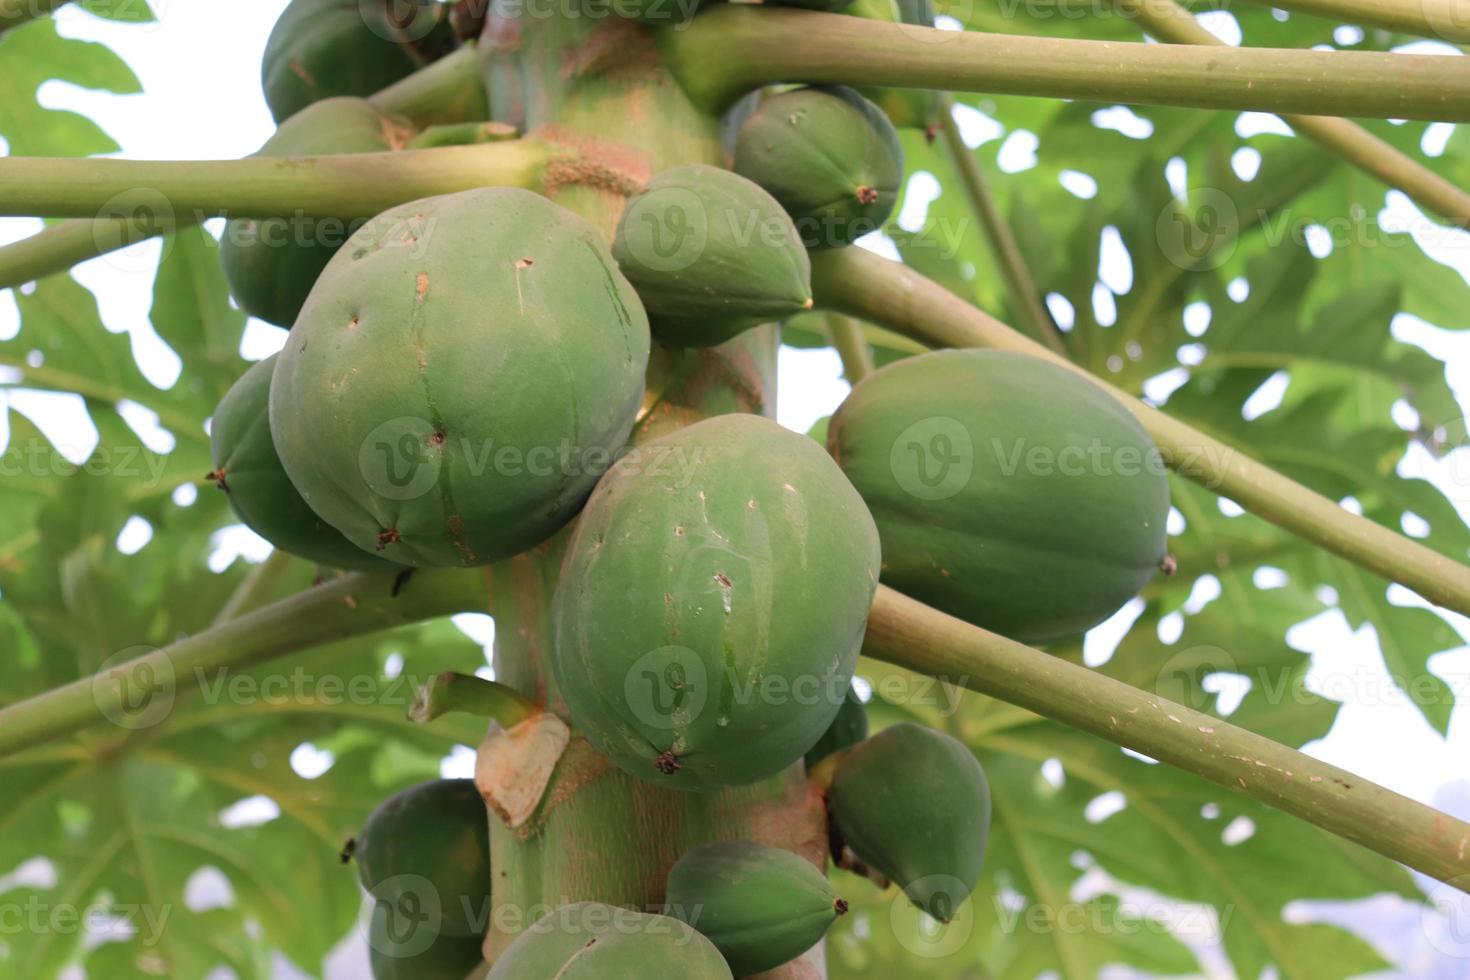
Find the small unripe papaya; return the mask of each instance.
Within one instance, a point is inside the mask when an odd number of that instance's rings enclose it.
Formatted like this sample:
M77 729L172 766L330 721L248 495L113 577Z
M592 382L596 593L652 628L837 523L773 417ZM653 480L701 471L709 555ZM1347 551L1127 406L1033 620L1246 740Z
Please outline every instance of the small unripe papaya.
M561 906L523 932L496 961L486 980L646 980L650 978L679 978L683 980L733 980L729 966L709 940L682 921L668 916L651 915L592 902Z
M851 680L876 585L877 537L859 498L817 443L756 415L713 417L632 450L600 482L572 535L553 604L551 666L576 727L598 750L631 774L675 789L698 790L749 784L776 774L799 760L830 726Z
M955 350L923 354L891 364L862 380L834 416L828 430L829 449L870 506L883 537L884 583L947 613L1021 641L1043 642L1081 633L1109 617L1145 586L1165 558L1169 492L1166 471L1151 440L1131 414L1098 386L1064 368L1032 356L1001 351Z
M948 922L978 884L984 859L991 814L990 790L983 769L968 748L952 737L915 723L900 723L854 746L838 763L828 795L829 813L844 843L865 863L898 884L916 906L941 922Z
M291 0L277 21L267 41L262 62L262 85L267 104L278 123L316 101L333 96L368 96L410 74L453 49L455 40L448 16L450 4L436 2L403 4L392 0Z
M472 779L439 779L406 789L376 807L351 849L363 887L391 908L410 908L428 928L447 937L475 937L486 930L490 895L488 810Z
M227 223L220 245L221 262L233 297L247 314L289 329L319 275L347 238L365 222L360 219L309 219L276 217L261 219L236 219ZM384 152L400 149L413 133L406 121L383 115L364 99L341 97L319 101L286 120L255 155L285 157Z
M210 426L212 470L208 477L227 495L231 508L242 523L281 550L324 565L362 571L389 571L399 567L360 549L315 513L290 481L272 441L268 417L269 393L276 355L252 365L230 389L214 411Z
M462 980L483 961L482 940L479 936L460 937L436 934L425 925L411 906L397 907L385 901L375 903L369 926L368 940L370 967L373 980Z
M743 122L737 135L733 169L768 190L789 212L808 249L848 246L865 234L879 230L892 213L901 188L904 166L903 151L893 125L882 111L850 87L805 87L769 97Z
M854 689L850 688L832 723L819 741L805 756L805 763L809 770L827 756L857 744L867 738L869 727L866 707Z
M748 842L719 842L699 846L684 854L669 873L665 900L670 913L694 926L716 946L736 976L745 977L778 967L802 955L816 944L848 906L816 866L789 851Z
M863 86L857 90L882 110L898 129L919 129L931 137L937 132L941 122L942 103L938 92L928 89ZM843 13L876 21L933 28L935 21L934 11L930 0L855 0Z
M753 182L722 168L691 164L662 171L629 203L614 237L613 254L647 309L654 337L667 345L706 346L722 343L760 323L783 319L812 306L810 259L789 216L773 197Z
M364 225L331 261L312 291L277 362L271 393L271 428L286 470L311 506L361 548L407 565L474 566L505 559L540 543L570 520L630 433L642 396L650 342L646 314L594 225L539 195L511 188L486 188L416 201L384 212Z

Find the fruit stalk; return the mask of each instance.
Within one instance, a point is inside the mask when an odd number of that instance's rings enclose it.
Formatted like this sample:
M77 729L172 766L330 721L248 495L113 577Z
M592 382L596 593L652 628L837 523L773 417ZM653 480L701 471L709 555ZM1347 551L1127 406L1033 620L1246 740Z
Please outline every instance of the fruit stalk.
M871 348L863 333L861 324L852 318L839 313L829 313L826 317L828 332L841 361L845 378L852 385L856 385L874 370L874 360Z
M1284 119L1297 131L1337 154L1357 168L1407 194L1418 203L1461 227L1470 226L1470 195L1427 167L1351 121L1317 115L1284 115ZM1118 9L1127 16L1136 17L1147 34L1169 44L1226 47L1223 42L1203 27L1188 10L1172 0L1115 0ZM1365 6L1374 4L1374 0L1350 0Z
M230 620L145 655L0 710L0 758L107 719L125 718L140 705L150 711L153 697L174 697L195 687L211 670L244 668L330 642L460 612L485 609L485 577L482 571L418 571L404 581L391 574L356 574L343 576L271 605Z
M1362 52L1334 52L1224 47L1207 55L1167 46L938 30L803 10L727 5L703 13L686 29L666 32L665 43L677 75L699 103L719 111L756 87L779 82L869 85L970 91L1150 105L1452 121L1470 120L1470 63L1461 58Z
M508 729L537 713L539 708L507 686L477 676L443 671L416 693L409 710L409 717L418 724L427 724L449 712L462 712L494 720L502 727Z
M1142 424L1175 472L1269 521L1361 567L1414 590L1427 600L1463 614L1470 614L1470 568L1343 507L1223 443L1107 384L911 269L861 249L848 249L813 254L813 283L818 304L870 320L934 347L984 347L1010 350L1046 358L1093 380L1124 405Z
M166 230L175 215L195 216L337 218L371 217L396 205L426 197L489 186L508 186L540 191L544 174L557 152L541 140L525 139L487 144L395 152L289 158L255 157L230 161L145 161L87 158L6 158L0 161L0 214L49 217L115 218L132 216Z
M935 610L881 586L871 615L864 653L868 656L952 682L1011 703L1203 777L1296 816L1437 879L1462 885L1470 872L1470 825L1432 808L1208 714L1169 701L1069 661L994 634ZM1025 753L1024 739L1014 739L996 747Z
M1057 327L1041 300L1041 296L1008 222L1000 210L989 187L989 183L972 150L966 145L954 116L954 99L947 92L941 99L942 135L954 161L962 185L997 260L1019 318L1028 329L1033 338L1041 341L1056 354L1065 357L1067 352Z
M369 101L384 114L405 117L419 127L480 121L488 118L488 101L479 73L478 51L474 42L467 42L454 51L369 97Z

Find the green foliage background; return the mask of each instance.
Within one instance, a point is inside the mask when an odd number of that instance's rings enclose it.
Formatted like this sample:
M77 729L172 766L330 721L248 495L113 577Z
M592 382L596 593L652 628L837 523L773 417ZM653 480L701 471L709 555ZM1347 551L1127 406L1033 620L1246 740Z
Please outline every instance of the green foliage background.
M1010 98L965 98L1005 126L1039 136L1037 165L1017 175L999 172L996 139L977 151L1043 290L1067 298L1077 317L1064 342L1076 360L1136 393L1155 375L1185 369L1166 409L1335 499L1353 495L1369 517L1396 528L1407 511L1427 521L1430 546L1465 559L1470 531L1435 487L1395 472L1412 441L1434 442L1433 426L1462 416L1436 359L1391 337L1389 321L1403 311L1455 330L1470 326L1470 291L1461 275L1431 259L1407 236L1375 227L1387 189L1302 140L1276 135L1238 136L1235 114L1136 108L1153 133L1139 140L1095 125L1096 105ZM0 906L27 926L0 934L0 977L49 977L78 962L94 977L200 977L223 965L243 978L268 977L274 950L314 975L361 911L354 875L339 866L338 849L373 804L394 789L433 775L448 746L477 740L476 726L413 728L402 711L414 678L483 665L483 651L446 622L337 645L250 672L235 682L290 694L231 698L227 688L184 697L161 725L136 732L107 727L0 762L0 874L44 856L55 877L0 879ZM965 739L985 763L997 803L988 878L958 926L935 936L888 893L845 879L854 908L829 941L834 978L1095 976L1107 963L1170 976L1200 971L1194 951L1121 900L1126 888L1185 904L1220 922L1223 952L1238 977L1324 978L1366 974L1387 965L1367 941L1332 926L1286 921L1282 909L1297 899L1354 900L1385 893L1423 902L1421 891L1401 867L1255 804L1000 703L965 695L954 713L923 681L871 663L863 672L877 687L875 725L914 716ZM28 419L12 410L0 498L0 704L88 675L126 649L163 644L206 627L248 573L241 562L216 575L205 565L215 531L232 522L223 498L209 489L206 417L245 364L239 354L244 317L230 306L210 234L190 229L174 239L157 274L151 322L184 363L180 382L160 391L136 367L126 338L103 328L95 296L66 275L18 293L21 330L0 346L6 386L81 394L101 439L87 466L69 465ZM1453 696L1426 661L1461 640L1435 612L1390 604L1384 583L1250 516L1226 517L1208 492L1176 480L1178 576L1151 585L1144 610L1102 672L1215 711L1202 679L1223 671L1257 681L1230 720L1297 747L1327 733L1340 706L1305 690L1309 658L1285 642L1287 629L1323 611L1325 585L1351 626L1376 626L1390 673L1415 695L1427 721L1446 732ZM104 46L64 39L45 18L0 38L0 132L15 155L90 155L118 149L92 120L38 103L35 89L50 78L121 95L139 90L133 71ZM921 232L892 231L905 260L994 313L1011 317L1004 286L944 149L908 136L910 171L930 171L943 185ZM1138 40L1132 23L1078 7L982 2L949 9L976 29ZM1281 22L1266 7L1233 10L1250 45L1335 46L1332 23L1296 16ZM1425 124L1368 123L1368 128L1461 186L1470 186L1470 146L1462 126L1439 157L1421 152ZM1133 288L1116 298L1117 322L1097 323L1092 304L1103 228L1116 228L1132 259ZM1218 266L1183 268L1159 219L1175 213L1221 234ZM1164 644L1157 629L1206 573L1220 580L1221 597L1184 617L1183 636ZM170 453L153 454L118 412L128 401L149 408L177 441ZM137 926L107 943L89 942L66 916L87 909L111 911ZM190 912L184 892L203 867L222 872L231 897L225 907ZM1240 414L1246 399L1277 370L1292 379L1282 406L1251 422ZM255 795L272 798L281 814L263 826L225 827L220 813ZM335 766L314 781L293 772L289 754L305 741L335 753ZM1320 221L1341 233L1330 258L1318 261L1291 229ZM151 544L127 556L114 543L135 514L153 525ZM1208 302L1213 318L1203 339L1184 330L1184 308ZM1091 175L1099 191L1082 201L1057 182L1068 169ZM1229 163L1242 146L1261 153L1259 175L1242 182ZM1188 166L1190 197L1176 200L1164 169L1177 156ZM1262 591L1251 578L1261 565L1287 571L1287 586ZM1118 792L1126 805L1100 820L1088 820L1089 803ZM908 344L874 330L881 360L913 353ZM1404 432L1389 412L1403 399L1427 424ZM1226 843L1221 830L1243 816L1257 829L1245 842ZM307 586L314 571L298 562L278 587L284 593ZM820 343L810 319L790 325L788 344ZM1356 49L1387 49L1407 40L1371 31ZM1083 898L1074 889L1095 871L1112 884ZM200 486L197 502L181 507L171 496L181 483ZM1243 276L1251 286L1244 303L1227 298L1227 284ZM1080 660L1080 642L1055 651ZM104 17L130 8L96 3ZM344 698L337 683L367 685Z

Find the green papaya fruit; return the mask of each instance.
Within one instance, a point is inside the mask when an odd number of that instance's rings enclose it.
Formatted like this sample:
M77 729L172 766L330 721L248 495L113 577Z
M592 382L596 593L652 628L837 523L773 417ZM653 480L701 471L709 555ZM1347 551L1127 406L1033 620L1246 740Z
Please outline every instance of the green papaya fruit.
M238 219L228 222L219 247L222 265L234 299L247 314L289 329L310 290L332 256L364 220L278 218ZM340 97L318 101L285 121L255 155L284 157L383 152L400 149L413 133L407 122L384 115L363 99Z
M351 848L363 887L380 901L396 906L413 905L436 933L456 937L480 936L486 930L490 892L490 876L487 808L472 779L439 779L414 786L387 799L374 810Z
M570 520L628 436L642 397L650 343L646 314L594 225L539 195L512 188L484 188L417 201L386 211L367 223L330 262L310 294L277 363L271 390L271 426L285 468L309 505L360 547L405 565L468 566L487 564L520 553L544 540Z
M655 339L674 346L709 346L722 343L756 324L782 319L812 306L810 258L791 220L779 203L758 185L730 171L701 164L663 170L629 203L614 237L613 255L645 304Z
M368 938L370 967L373 980L462 980L483 961L482 938L439 935L424 925L415 909L408 906L398 907L381 900L375 906L370 920Z
M808 770L829 755L857 744L867 738L869 726L866 707L854 689L850 688L832 723L815 746L805 754L805 763Z
M268 37L262 63L262 88L274 119L279 123L314 102L332 96L368 96L396 82L453 49L456 43L449 19L450 4L409 0L290 0Z
M631 774L672 788L698 790L748 784L773 775L798 761L830 725L849 686L875 588L879 558L877 535L860 499L817 443L756 415L726 415L705 420L631 451L600 482L572 536L553 603L551 662L558 685L578 730L600 751Z
M850 87L803 87L770 97L743 123L737 135L733 169L766 189L787 209L808 248L842 247L882 227L894 210L903 179L904 157L897 133L885 114Z
M941 124L942 103L939 92L927 89L862 86L857 90L882 110L896 127L903 129L919 129L932 139ZM933 28L935 17L931 0L855 0L845 9L846 14L872 20Z
M670 913L693 925L717 947L736 976L745 977L776 968L798 957L818 943L834 921L849 908L822 873L808 861L788 851L747 842L719 842L699 846L684 854L672 869L667 880L666 903Z
M228 391L215 410L210 425L212 471L208 476L228 497L230 506L241 522L280 549L326 566L364 571L389 571L399 567L360 549L315 513L290 481L278 455L271 436L268 417L269 394L276 357L272 356L251 366Z
M899 723L858 744L838 763L828 795L829 813L842 840L858 858L899 885L916 906L941 922L948 922L978 884L983 865L991 815L990 790L982 767L967 747L949 735L912 723Z
M523 932L496 961L486 980L645 980L649 978L678 978L682 980L733 980L730 968L710 941L682 921L671 917L651 915L591 902L561 906Z
M1027 355L999 351L959 350L923 354L884 367L857 385L829 426L829 449L870 506L882 534L885 583L943 611L1018 640L1038 643L1077 634L1106 619L1141 590L1165 558L1169 489L1161 458L1136 419L1097 386L1064 368Z

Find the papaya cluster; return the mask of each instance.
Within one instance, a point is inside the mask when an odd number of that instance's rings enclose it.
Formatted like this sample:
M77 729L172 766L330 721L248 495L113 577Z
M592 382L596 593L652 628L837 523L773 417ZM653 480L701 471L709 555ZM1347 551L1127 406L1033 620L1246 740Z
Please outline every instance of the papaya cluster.
M632 193L612 235L532 191L490 187L409 202L361 222L238 220L230 224L221 255L235 298L247 312L290 329L281 352L247 370L221 402L211 425L215 481L241 520L280 548L328 567L373 572L491 565L557 541L562 563L549 615L547 663L574 732L625 773L667 789L698 794L752 784L802 765L827 803L833 858L899 890L933 920L947 922L980 882L990 818L989 786L973 752L949 736L909 722L872 732L852 684L879 581L982 628L1039 644L1079 636L1138 594L1164 559L1168 487L1146 433L1108 394L1071 370L1030 357L987 351L944 351L903 358L861 381L831 420L826 446L754 414L717 415L656 439L636 437L653 349L713 347L813 308L811 252L851 246L889 221L905 181L900 127L933 131L938 104L931 94L805 86L760 93L730 111L726 165L665 168ZM490 977L749 976L805 955L848 906L808 858L744 840L696 846L669 869L660 917L584 902L563 907L527 931L497 960ZM470 782L441 781L408 791L378 808L354 848L363 885L375 898L369 931L376 977L458 977L477 965L490 895L485 805ZM445 50L440 5L418 5L418 19L387 25L338 3L292 0L266 54L265 88L282 123L261 154L384 153L427 143L411 121L385 114L364 96ZM933 22L927 2L858 0L822 7L901 24Z

